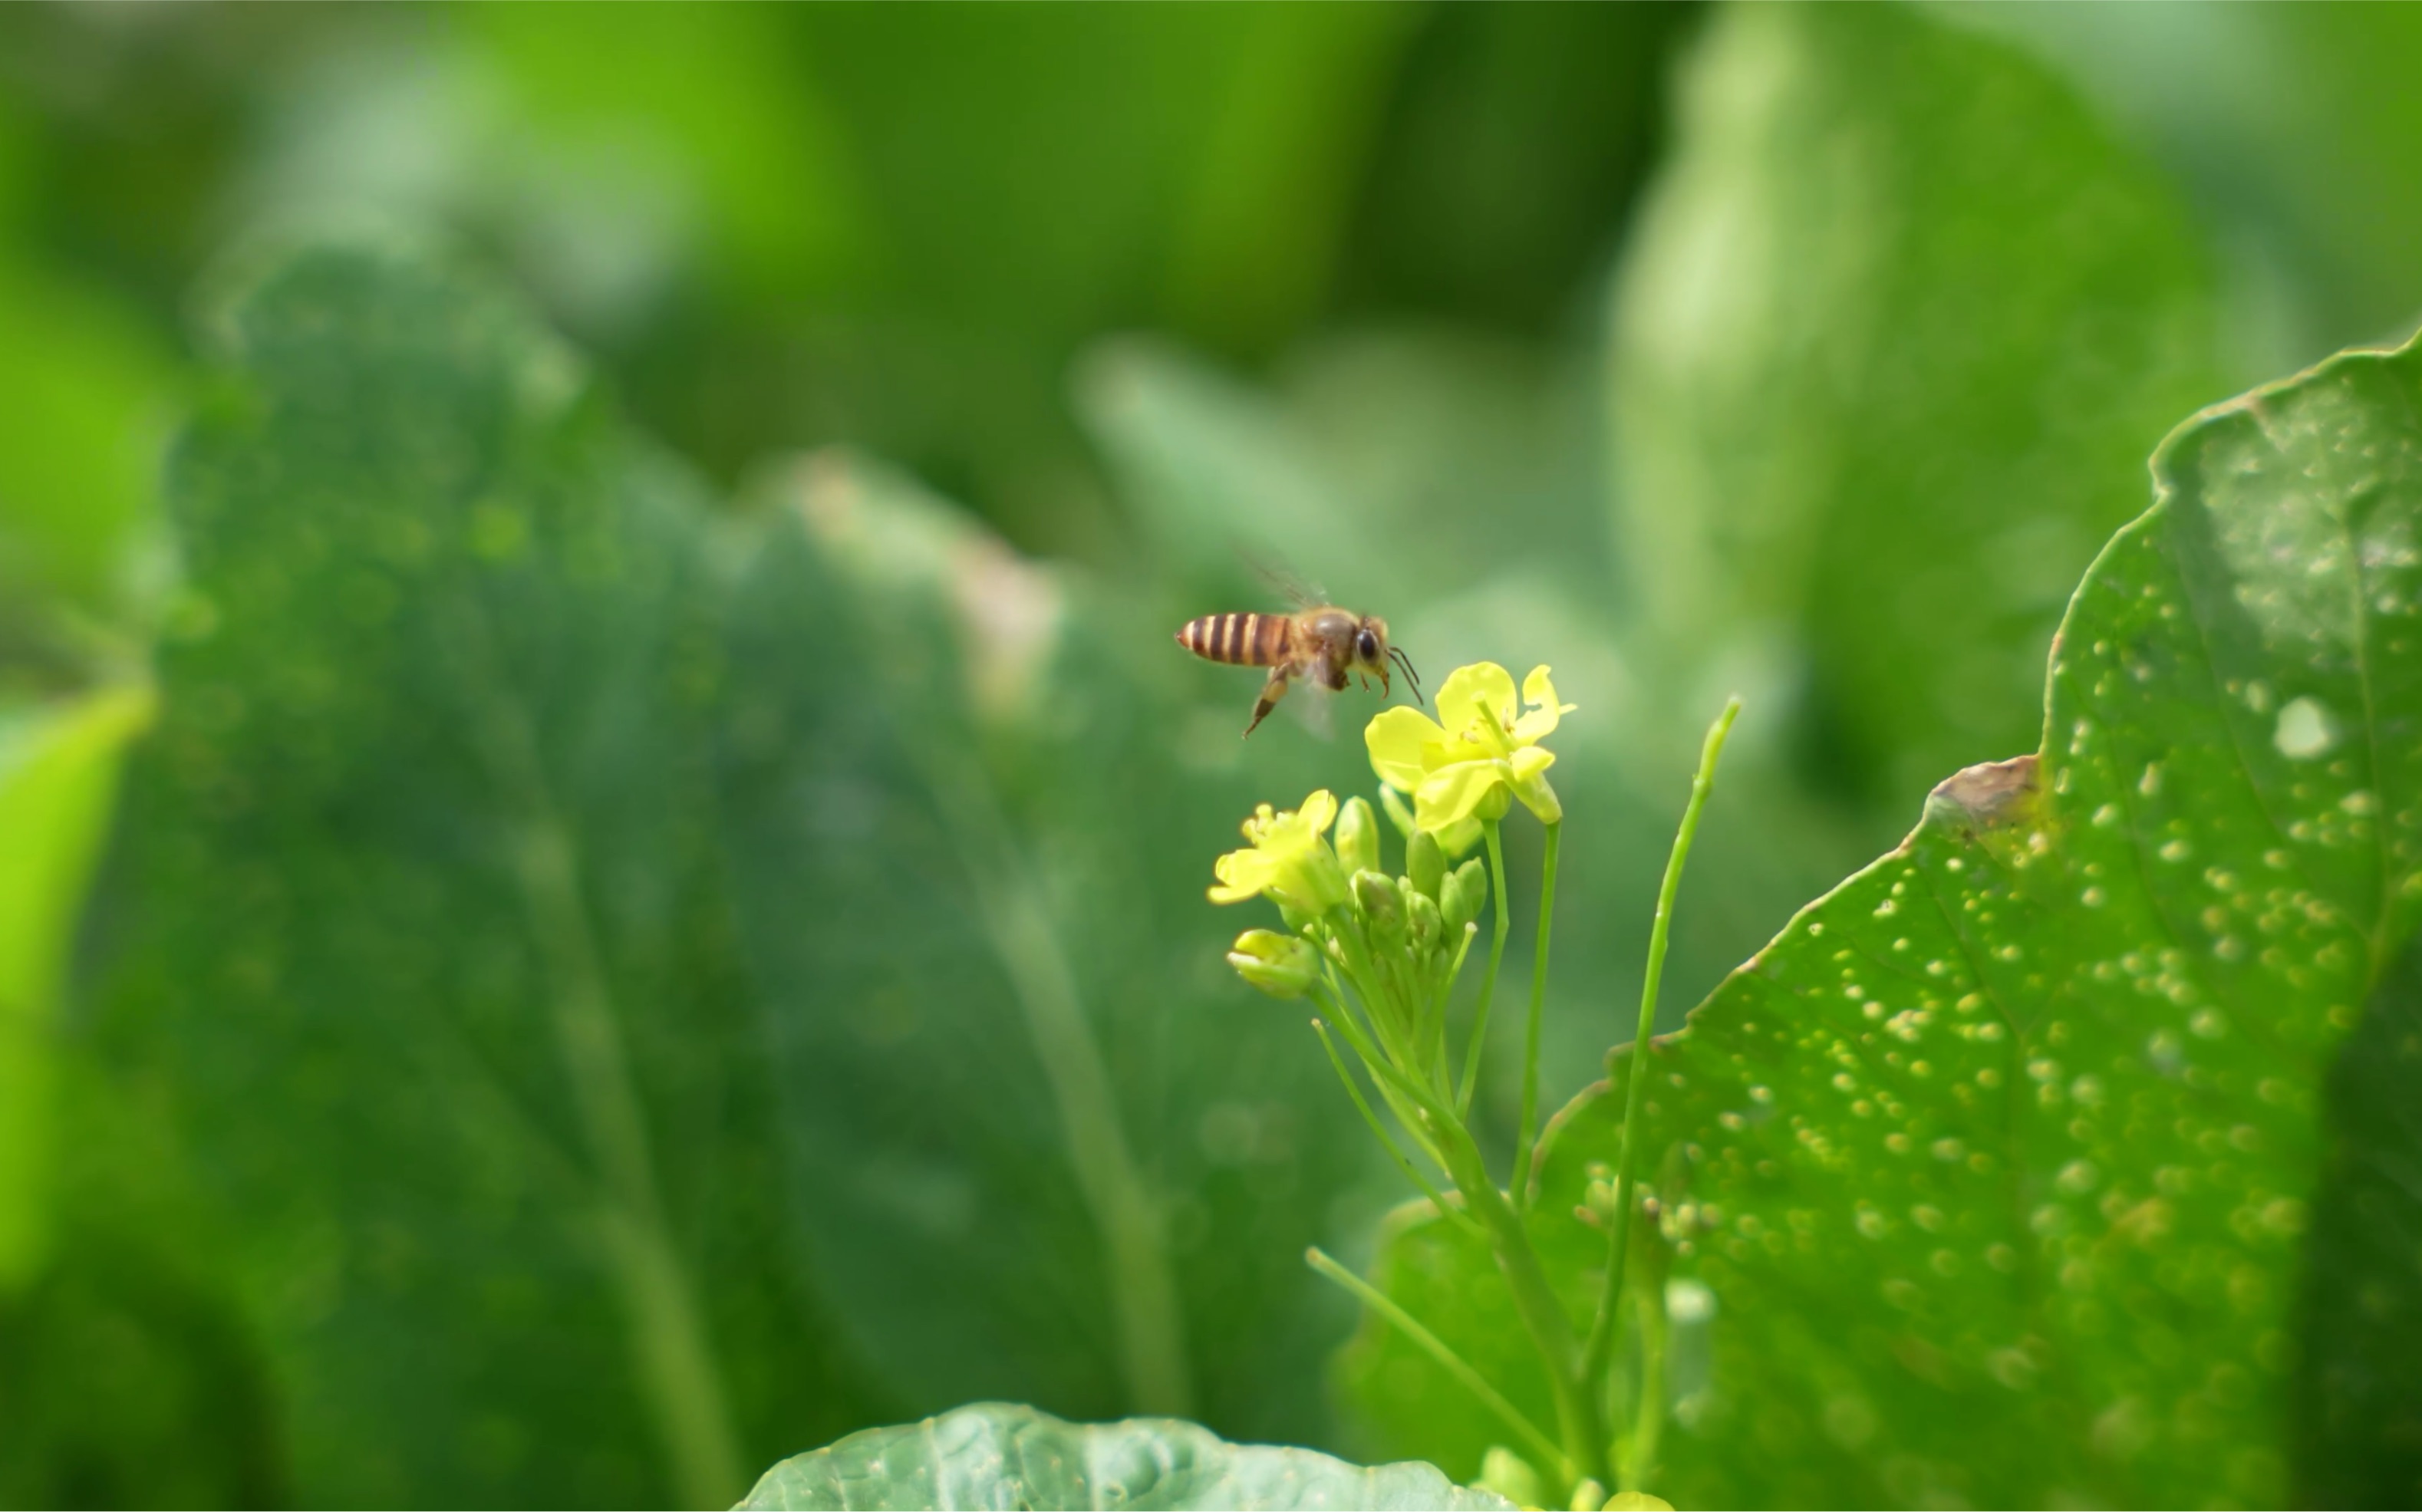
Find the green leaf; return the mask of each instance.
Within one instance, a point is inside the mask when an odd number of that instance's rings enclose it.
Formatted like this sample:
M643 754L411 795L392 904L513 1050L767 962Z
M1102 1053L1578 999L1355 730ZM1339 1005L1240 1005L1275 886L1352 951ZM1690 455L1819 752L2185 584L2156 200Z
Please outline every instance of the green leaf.
M1076 1417L1183 1410L1236 1435L1313 1434L1326 1416L1316 1362L1347 1316L1297 1258L1331 1225L1330 1205L1370 1173L1372 1153L1315 1056L1305 1022L1238 984L1219 957L1247 917L1204 902L1212 860L1256 801L1294 801L1326 779L1313 753L1238 749L1248 683L1207 729L1171 696L1169 628L1065 574L1023 561L966 516L884 467L828 454L794 470L774 491L772 519L733 591L729 656L756 674L730 701L721 781L745 961L764 1000L797 1205L839 1325L912 1410L1013 1394Z
M2422 1066L2422 944L2412 943L2383 979L2329 1072L2321 1169L2296 1323L2301 1347L2293 1390L2293 1500L2304 1505L2397 1505L2422 1500L2422 1191L2413 1175L2422 1165L2422 1103L2414 1094Z
M231 1235L232 1272L289 1408L297 1497L313 1501L729 1501L726 1469L799 1437L997 1394L1090 1415L1184 1404L1225 1432L1317 1435L1324 1414L1317 1362L1347 1315L1297 1260L1371 1165L1298 1016L1273 1012L1219 964L1238 921L1202 901L1210 860L1272 778L1241 766L1233 717L1208 745L1153 691L1177 649L879 469L827 460L800 472L765 514L717 523L695 484L619 427L572 357L513 302L437 259L381 245L316 245L263 255L212 308L226 371L177 468L172 502L192 574L161 658L166 716L137 767L102 995L117 1063L131 1081L170 1089L176 1122Z
M1227 1444L1196 1425L1167 1419L1136 1419L1102 1425L1072 1425L1023 1406L986 1404L960 1409L915 1425L868 1430L776 1465L741 1505L749 1508L918 1508L938 1506L1201 1508L1495 1508L1510 1504L1489 1491L1455 1486L1432 1466L1412 1461L1365 1469L1298 1448Z
M859 1415L815 1310L779 1175L770 1088L737 973L711 836L710 714L720 682L707 503L691 480L620 429L580 367L518 304L443 260L381 242L261 248L205 303L218 386L176 457L168 504L189 574L159 655L162 722L132 766L98 1002L113 1067L169 1112L228 1247L232 1282L281 1400L293 1495L307 1503L728 1503L748 1466L814 1421L839 1432Z
M162 409L173 393L174 367L157 336L143 325L137 312L102 287L61 275L0 247L0 322L12 335L0 354L0 412L11 417L8 446L0 449L0 584L18 593L99 605L123 588L128 548L152 497ZM0 638L10 630L13 608L0 612Z
M2350 354L2183 426L2155 457L2158 503L2108 544L2076 595L2052 657L2042 753L1966 770L1940 786L1904 843L1810 907L1653 1051L1644 1156L1674 1247L1679 1400L1656 1489L1701 1503L2272 1504L2286 1499L2302 1241L2321 1196L2324 1074L2422 915L2422 663L2415 617L2422 583L2422 350ZM1626 1054L1615 1079L1561 1114L1537 1205L1552 1271L1576 1301L1592 1294L1604 1246L1570 1219L1592 1166L1616 1155ZM1485 1355L1493 1277L1434 1234L1399 1242L1381 1270L1408 1307L1439 1291L1473 1298L1431 1326ZM1367 1332L1352 1363L1360 1393L1400 1439L1433 1427L1449 1390L1393 1341Z
M107 689L64 706L0 724L0 1299L19 1289L39 1270L48 1245L51 1144L49 1123L54 1050L71 941L112 810L123 748L151 717L148 688Z
M2055 78L2012 48L1902 8L1745 7L1722 11L1682 77L1675 153L1647 198L1617 289L1612 377L1619 510L1638 600L1667 639L1696 656L1773 661L1809 694L1803 735L1824 779L1894 815L1937 776L2031 741L2034 679L2068 590L2099 543L2141 508L2141 459L2177 417L2227 393L2211 355L2210 280L2189 223L2160 181L2117 147Z

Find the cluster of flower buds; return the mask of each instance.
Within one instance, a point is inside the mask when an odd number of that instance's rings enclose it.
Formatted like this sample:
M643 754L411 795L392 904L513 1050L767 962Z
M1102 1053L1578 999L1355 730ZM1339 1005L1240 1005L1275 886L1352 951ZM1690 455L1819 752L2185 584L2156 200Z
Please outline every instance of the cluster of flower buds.
M1437 833L1402 823L1404 870L1392 874L1382 862L1382 820L1371 803L1358 796L1339 805L1329 792L1313 792L1297 811L1277 811L1264 805L1242 827L1250 845L1219 858L1211 899L1224 903L1265 895L1279 906L1285 930L1254 927L1237 936L1226 958L1244 982L1277 999L1322 996L1346 1042L1367 1061L1384 1060L1392 1070L1443 1092L1449 1086L1444 1023L1446 1006L1490 893L1486 863L1475 857L1453 867ZM1343 1012L1348 996L1361 1007L1359 1016Z

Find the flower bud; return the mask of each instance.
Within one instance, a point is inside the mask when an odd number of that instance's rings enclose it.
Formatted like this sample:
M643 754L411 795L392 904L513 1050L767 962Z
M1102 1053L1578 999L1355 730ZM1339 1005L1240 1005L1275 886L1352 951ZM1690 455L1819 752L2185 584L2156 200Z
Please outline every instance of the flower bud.
M1340 811L1334 833L1335 852L1342 866L1348 872L1377 869L1379 865L1379 838L1376 827L1376 816L1370 804L1359 795L1348 799Z
M1444 856L1435 836L1425 831L1416 833L1407 845L1407 861L1410 886L1435 902L1441 901L1440 886L1444 874Z
M1345 875L1327 843L1316 840L1279 860L1276 878L1267 890L1282 906L1309 917L1318 917L1346 901Z
M1264 929L1253 929L1239 935L1226 959L1243 980L1267 995L1283 1000L1303 997L1319 972L1318 953L1304 939Z
M1408 890L1406 894L1409 937L1417 951L1424 953L1437 949L1444 938L1445 929L1439 906L1428 896L1417 890Z
M1509 811L1513 800L1513 794L1504 783L1501 782L1491 786L1474 807L1472 816L1485 822L1501 821Z
M1459 933L1464 926L1477 919L1486 902L1489 885L1485 863L1480 858L1475 858L1463 863L1444 879L1439 899L1441 914L1448 929Z
M1406 909L1401 892L1395 880L1373 871L1360 871L1352 877L1351 887L1356 903L1374 936L1383 939L1394 940L1403 938L1406 927Z

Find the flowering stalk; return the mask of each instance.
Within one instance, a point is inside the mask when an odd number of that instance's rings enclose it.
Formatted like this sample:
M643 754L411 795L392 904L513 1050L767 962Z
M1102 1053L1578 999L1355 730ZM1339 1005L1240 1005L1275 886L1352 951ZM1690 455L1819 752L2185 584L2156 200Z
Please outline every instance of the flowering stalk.
M1544 1000L1561 828L1561 821L1546 824L1540 913L1527 1021L1518 1142L1511 1185L1518 1205L1528 1210L1538 1127L1538 1068Z
M1583 1367L1590 1380L1604 1380L1612 1358L1616 1317L1622 1298L1634 1213L1639 1126L1646 1082L1643 1059L1649 1051L1674 902L1703 809L1713 788L1715 771L1731 727L1740 709L1738 699L1730 700L1706 734L1688 803L1664 873L1654 915L1631 1066L1628 1075L1622 1145L1612 1209L1608 1225L1610 1249L1604 1286L1585 1350ZM1645 1473L1636 1441L1632 1477ZM1654 1452L1654 1433L1643 1433L1647 1452Z
M1383 712L1365 732L1384 806L1405 837L1403 874L1386 873L1372 805L1317 791L1290 812L1264 806L1243 826L1250 846L1219 858L1213 901L1268 896L1291 931L1247 930L1228 956L1245 981L1276 998L1312 998L1323 1011L1312 1023L1358 1112L1441 1220L1489 1246L1545 1372L1557 1413L1552 1440L1430 1331L1373 1287L1315 1251L1311 1263L1404 1331L1504 1421L1554 1483L1556 1495L1601 1502L1615 1460L1606 1389L1614 1301L1604 1302L1585 1337L1549 1283L1525 1220L1538 1133L1538 1059L1563 810L1545 775L1555 757L1540 744L1572 706L1558 702L1546 667L1526 677L1519 697L1503 669L1483 663L1456 670L1439 690L1440 711L1470 711L1454 730L1402 706ZM1501 839L1502 821L1518 802L1545 828L1541 909L1524 1043L1519 1130L1509 1192L1493 1180L1469 1122L1495 983L1510 924ZM1494 903L1491 948L1461 1064L1448 1051L1447 1013L1485 904ZM1623 1471L1634 1486L1652 1458L1662 1410L1643 1403ZM1390 1133L1341 1047L1342 1042L1418 1153L1416 1159ZM1680 844L1686 850L1728 711L1710 745ZM1670 869L1651 954L1659 963L1678 862ZM1453 861L1485 839L1488 858ZM1628 1133L1623 1191L1628 1202L1632 1173Z

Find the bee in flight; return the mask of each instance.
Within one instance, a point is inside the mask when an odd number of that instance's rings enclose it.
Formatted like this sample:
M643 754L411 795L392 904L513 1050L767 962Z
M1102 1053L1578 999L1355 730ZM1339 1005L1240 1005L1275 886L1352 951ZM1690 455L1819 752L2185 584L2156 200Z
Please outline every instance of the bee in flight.
M1344 690L1349 674L1378 677L1384 698L1391 692L1390 661L1404 668L1418 701L1422 697L1417 674L1403 650L1390 645L1385 621L1376 616L1360 616L1335 606L1307 602L1293 614L1231 613L1207 615L1189 622L1175 633L1177 642L1197 655L1218 663L1271 669L1245 732L1248 737L1284 696L1292 680L1299 676L1329 691Z

